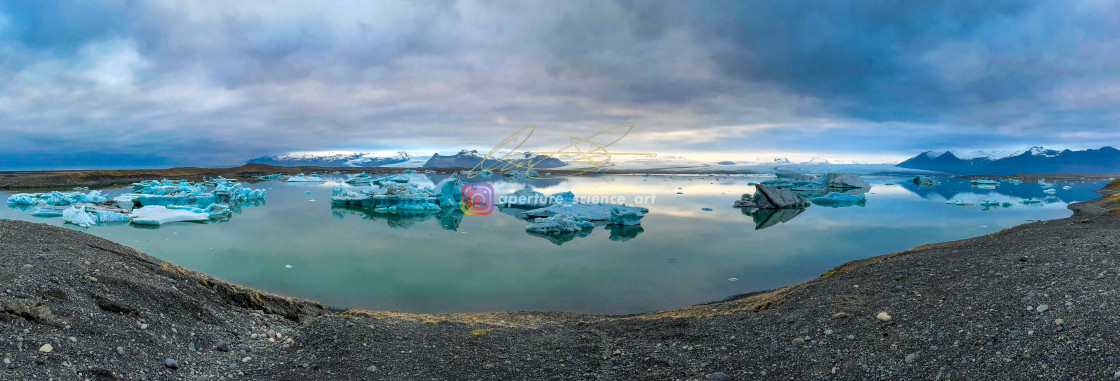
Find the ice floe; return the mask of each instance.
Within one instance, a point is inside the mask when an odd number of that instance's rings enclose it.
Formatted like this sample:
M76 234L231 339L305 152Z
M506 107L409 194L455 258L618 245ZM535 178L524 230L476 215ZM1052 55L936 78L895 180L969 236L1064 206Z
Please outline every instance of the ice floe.
M212 204L205 208L197 208L182 206L164 206L158 205L146 206L133 210L128 216L133 224L142 225L161 225L174 222L203 222L213 220L219 220L230 217L231 212L228 206L219 204Z
M286 181L289 182L325 182L328 181L317 174L307 175L301 173L295 176L288 177Z
M861 194L857 195L834 192L831 192L825 196L815 198L810 201L815 204L827 206L836 207L859 205L863 206L866 202L866 195Z

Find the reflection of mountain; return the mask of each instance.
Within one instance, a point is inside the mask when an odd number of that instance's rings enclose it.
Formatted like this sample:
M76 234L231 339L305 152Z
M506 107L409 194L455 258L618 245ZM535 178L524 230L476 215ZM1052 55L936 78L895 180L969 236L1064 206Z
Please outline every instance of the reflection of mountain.
M741 212L746 215L750 215L753 219L756 225L756 230L764 229L780 223L784 223L789 221L796 217L805 211L805 209L763 209L741 208Z
M1002 196L1007 196L1025 199L1048 200L1055 202L1059 201L1067 203L1096 198L1098 195L1092 191L1103 186L1103 182L1088 182L1074 184L1071 190L1061 189L1062 185L1055 186L1056 193L1052 195L1045 193L1043 188L1037 183L1025 183L1017 185L1005 182L998 184L995 189L984 189L971 185L970 180L954 178L936 178L942 184L931 187L922 187L907 181L901 181L896 184L903 188L926 199L930 199L932 195L936 195L947 200L952 200L963 194L973 194L986 195L993 199Z
M446 208L436 212L425 213L421 212L409 213L386 213L376 212L374 208L342 206L332 205L331 210L332 214L339 219L343 219L348 215L360 216L365 219L374 220L385 220L390 227L395 228L410 228L412 225L426 221L430 219L438 219L441 226L445 229L454 231L458 229L463 217L462 211L456 208Z
M624 242L634 238L643 232L644 232L644 228L640 225L607 225L606 228L610 233L609 240L619 242Z

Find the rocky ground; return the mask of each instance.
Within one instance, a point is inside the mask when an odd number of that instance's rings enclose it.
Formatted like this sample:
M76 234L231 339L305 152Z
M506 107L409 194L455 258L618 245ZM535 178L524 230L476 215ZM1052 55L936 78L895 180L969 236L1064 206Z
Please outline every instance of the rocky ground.
M192 272L111 242L76 231L21 221L0 221L0 379L112 380L217 379L337 380L346 379L491 379L514 380L559 379L694 379L699 380L806 379L1108 379L1120 377L1120 235L1120 213L1108 213L1120 199L1112 197L1074 205L1075 215L1065 219L1032 223L974 239L932 245L846 264L806 283L709 304L634 316L601 316L553 312L533 312L439 315L327 309L318 303L266 294Z

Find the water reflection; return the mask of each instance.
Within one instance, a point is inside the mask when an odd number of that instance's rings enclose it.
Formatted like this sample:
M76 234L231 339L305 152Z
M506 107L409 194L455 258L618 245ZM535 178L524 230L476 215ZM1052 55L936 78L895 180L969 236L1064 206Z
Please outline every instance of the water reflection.
M768 209L746 208L741 208L741 212L745 215L751 216L755 224L755 230L760 230L771 227L780 223L786 223L807 210L802 208L788 209Z
M346 216L357 216L367 220L383 220L391 228L411 228L416 224L431 220L437 220L443 229L453 231L458 230L464 215L460 209L446 208L439 211L425 212L406 212L390 213L378 212L371 207L331 205L331 212L337 219L344 220Z

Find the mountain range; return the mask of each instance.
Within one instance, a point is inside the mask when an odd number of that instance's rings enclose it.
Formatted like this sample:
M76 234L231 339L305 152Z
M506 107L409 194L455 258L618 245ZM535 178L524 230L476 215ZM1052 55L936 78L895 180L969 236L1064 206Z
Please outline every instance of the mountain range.
M512 156L509 160L499 160L492 158L488 159L481 155L475 150L463 150L454 155L441 155L436 153L422 166L426 167L449 168L473 168L477 166L481 163L481 168L502 168L508 162L520 167L547 168L556 168L566 166L567 163L555 158L544 155L534 155L528 154Z
M1120 150L1108 146L1098 149L1091 149L1079 151L1046 149L1042 147L1032 147L1026 150L1006 152L991 152L979 151L964 153L926 151L914 157L899 163L897 167L926 170L963 175L972 174L1003 175L1041 173L1093 174L1112 173L1120 173Z
M281 166L311 166L334 167L374 167L405 162L411 159L409 154L403 151L393 155L384 155L367 152L298 152L280 155L260 157L247 161L251 163L258 163Z

